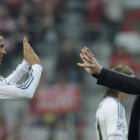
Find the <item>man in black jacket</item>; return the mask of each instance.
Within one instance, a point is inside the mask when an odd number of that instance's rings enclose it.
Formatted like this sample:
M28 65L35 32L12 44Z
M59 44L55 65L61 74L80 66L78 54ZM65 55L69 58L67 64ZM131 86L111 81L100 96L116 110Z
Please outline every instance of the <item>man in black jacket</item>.
M140 140L140 95L140 79L130 77L124 74L119 73L112 70L107 69L102 67L97 61L94 57L94 56L91 52L87 47L85 47L81 50L82 52L80 55L80 56L84 63L77 63L77 65L83 67L87 72L87 73L91 75L97 79L97 84L108 87L114 89L130 94L137 95L136 99L135 99L131 115L129 131L128 140Z

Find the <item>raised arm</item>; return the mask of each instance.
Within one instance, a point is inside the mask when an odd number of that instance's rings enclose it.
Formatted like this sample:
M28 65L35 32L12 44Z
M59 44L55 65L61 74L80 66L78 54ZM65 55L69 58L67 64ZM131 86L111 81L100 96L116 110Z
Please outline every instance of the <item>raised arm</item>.
M103 68L101 71L100 75L98 77L97 84L111 88L124 92L130 94L136 95L140 95L140 79L134 78L127 75L116 72L117 71L110 70Z
M14 83L16 83L21 80L23 76L29 72L29 70L30 66L28 62L24 59L21 64L20 63L14 72L13 70L13 73L9 75L6 79L8 81Z
M32 98L36 90L39 83L42 71L42 68L40 60L33 50L29 43L27 41L24 46L24 57L26 61L30 64L31 68L28 79L24 83L20 84L13 83L6 79L3 79L1 76L0 79L0 98L3 99L28 99Z
M25 49L28 44L28 40L27 37L24 37L23 42L23 46L24 58L21 64L19 64L19 66L15 69L17 70L13 71L13 73L9 75L6 79L8 81L14 83L16 83L21 80L23 76L29 72L30 65L25 59Z
M78 63L78 66L84 67L88 74L89 74L96 78L98 80L97 83L98 84L104 86L121 91L127 93L131 94L140 95L140 79L130 77L124 74L119 73L112 70L109 70L102 67L94 57L94 56L88 48L84 47L84 49L82 49L82 54L81 52L80 56L84 63ZM87 67L88 69L89 70L93 72L91 72L87 71Z
M0 83L0 99L19 99L17 100L31 99L33 97L39 83L42 71L42 66L38 64L34 64L36 65L33 65L31 70L30 70L28 79L23 83L21 84L14 84L10 82L5 79L0 79L1 80Z

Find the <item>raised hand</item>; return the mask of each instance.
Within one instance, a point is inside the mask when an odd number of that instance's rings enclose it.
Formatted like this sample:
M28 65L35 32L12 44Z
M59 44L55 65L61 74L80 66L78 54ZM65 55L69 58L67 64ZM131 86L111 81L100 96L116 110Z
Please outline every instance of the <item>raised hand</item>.
M85 68L85 70L88 72L86 73L93 75L91 74L95 74L99 75L101 71L102 67L97 61L94 57L94 56L91 52L87 47L83 47L85 48L81 49L82 53L80 53L80 56L84 63L77 63L78 66Z
M35 64L37 64L41 65L41 62L39 58L34 51L28 42L28 41L27 37L24 37L23 42L24 57L24 58L30 65L31 66Z
M23 40L23 46L24 58L26 61L25 49L28 45L28 41L27 37L24 37Z

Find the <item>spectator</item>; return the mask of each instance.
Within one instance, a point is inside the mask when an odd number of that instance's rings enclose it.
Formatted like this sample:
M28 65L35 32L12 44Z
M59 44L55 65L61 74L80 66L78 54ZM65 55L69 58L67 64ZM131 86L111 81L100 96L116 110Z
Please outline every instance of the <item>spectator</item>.
M86 8L87 18L87 22L91 24L99 24L97 23L101 22L102 15L103 9L103 1L101 0L87 0L86 3Z
M123 47L117 47L115 51L112 55L110 60L111 60L110 68L111 66L111 68L115 67L115 66L120 64L129 66L130 67L134 69L135 65L135 63L132 55L129 53L128 52L126 48L122 46Z
M3 7L1 7L0 18L0 31L3 32L7 32L11 33L11 34L15 32L16 28L16 23L14 19L10 14L9 8L8 7L3 5Z
M64 76L65 74L66 79L71 83L78 83L82 81L82 74L80 69L79 71L79 67L78 69L75 62L79 60L79 59L74 48L75 46L74 42L71 41L73 40L67 40L69 39L65 40L62 44L62 46L60 54L58 58L57 66L57 70L60 75L59 75L60 77L62 72Z

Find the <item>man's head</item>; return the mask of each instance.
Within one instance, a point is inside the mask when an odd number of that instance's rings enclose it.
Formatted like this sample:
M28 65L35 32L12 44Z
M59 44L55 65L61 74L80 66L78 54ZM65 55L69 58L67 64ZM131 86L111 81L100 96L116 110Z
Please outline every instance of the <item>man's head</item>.
M0 64L1 66L2 58L6 53L5 49L4 48L4 40L1 32L0 35Z
M127 99L129 95L125 93L112 89L105 87L105 88L103 96L106 97L110 96L113 97L118 98ZM130 67L121 65L118 65L114 67L113 70L124 74L128 75L132 77L136 77L135 76L134 72Z

